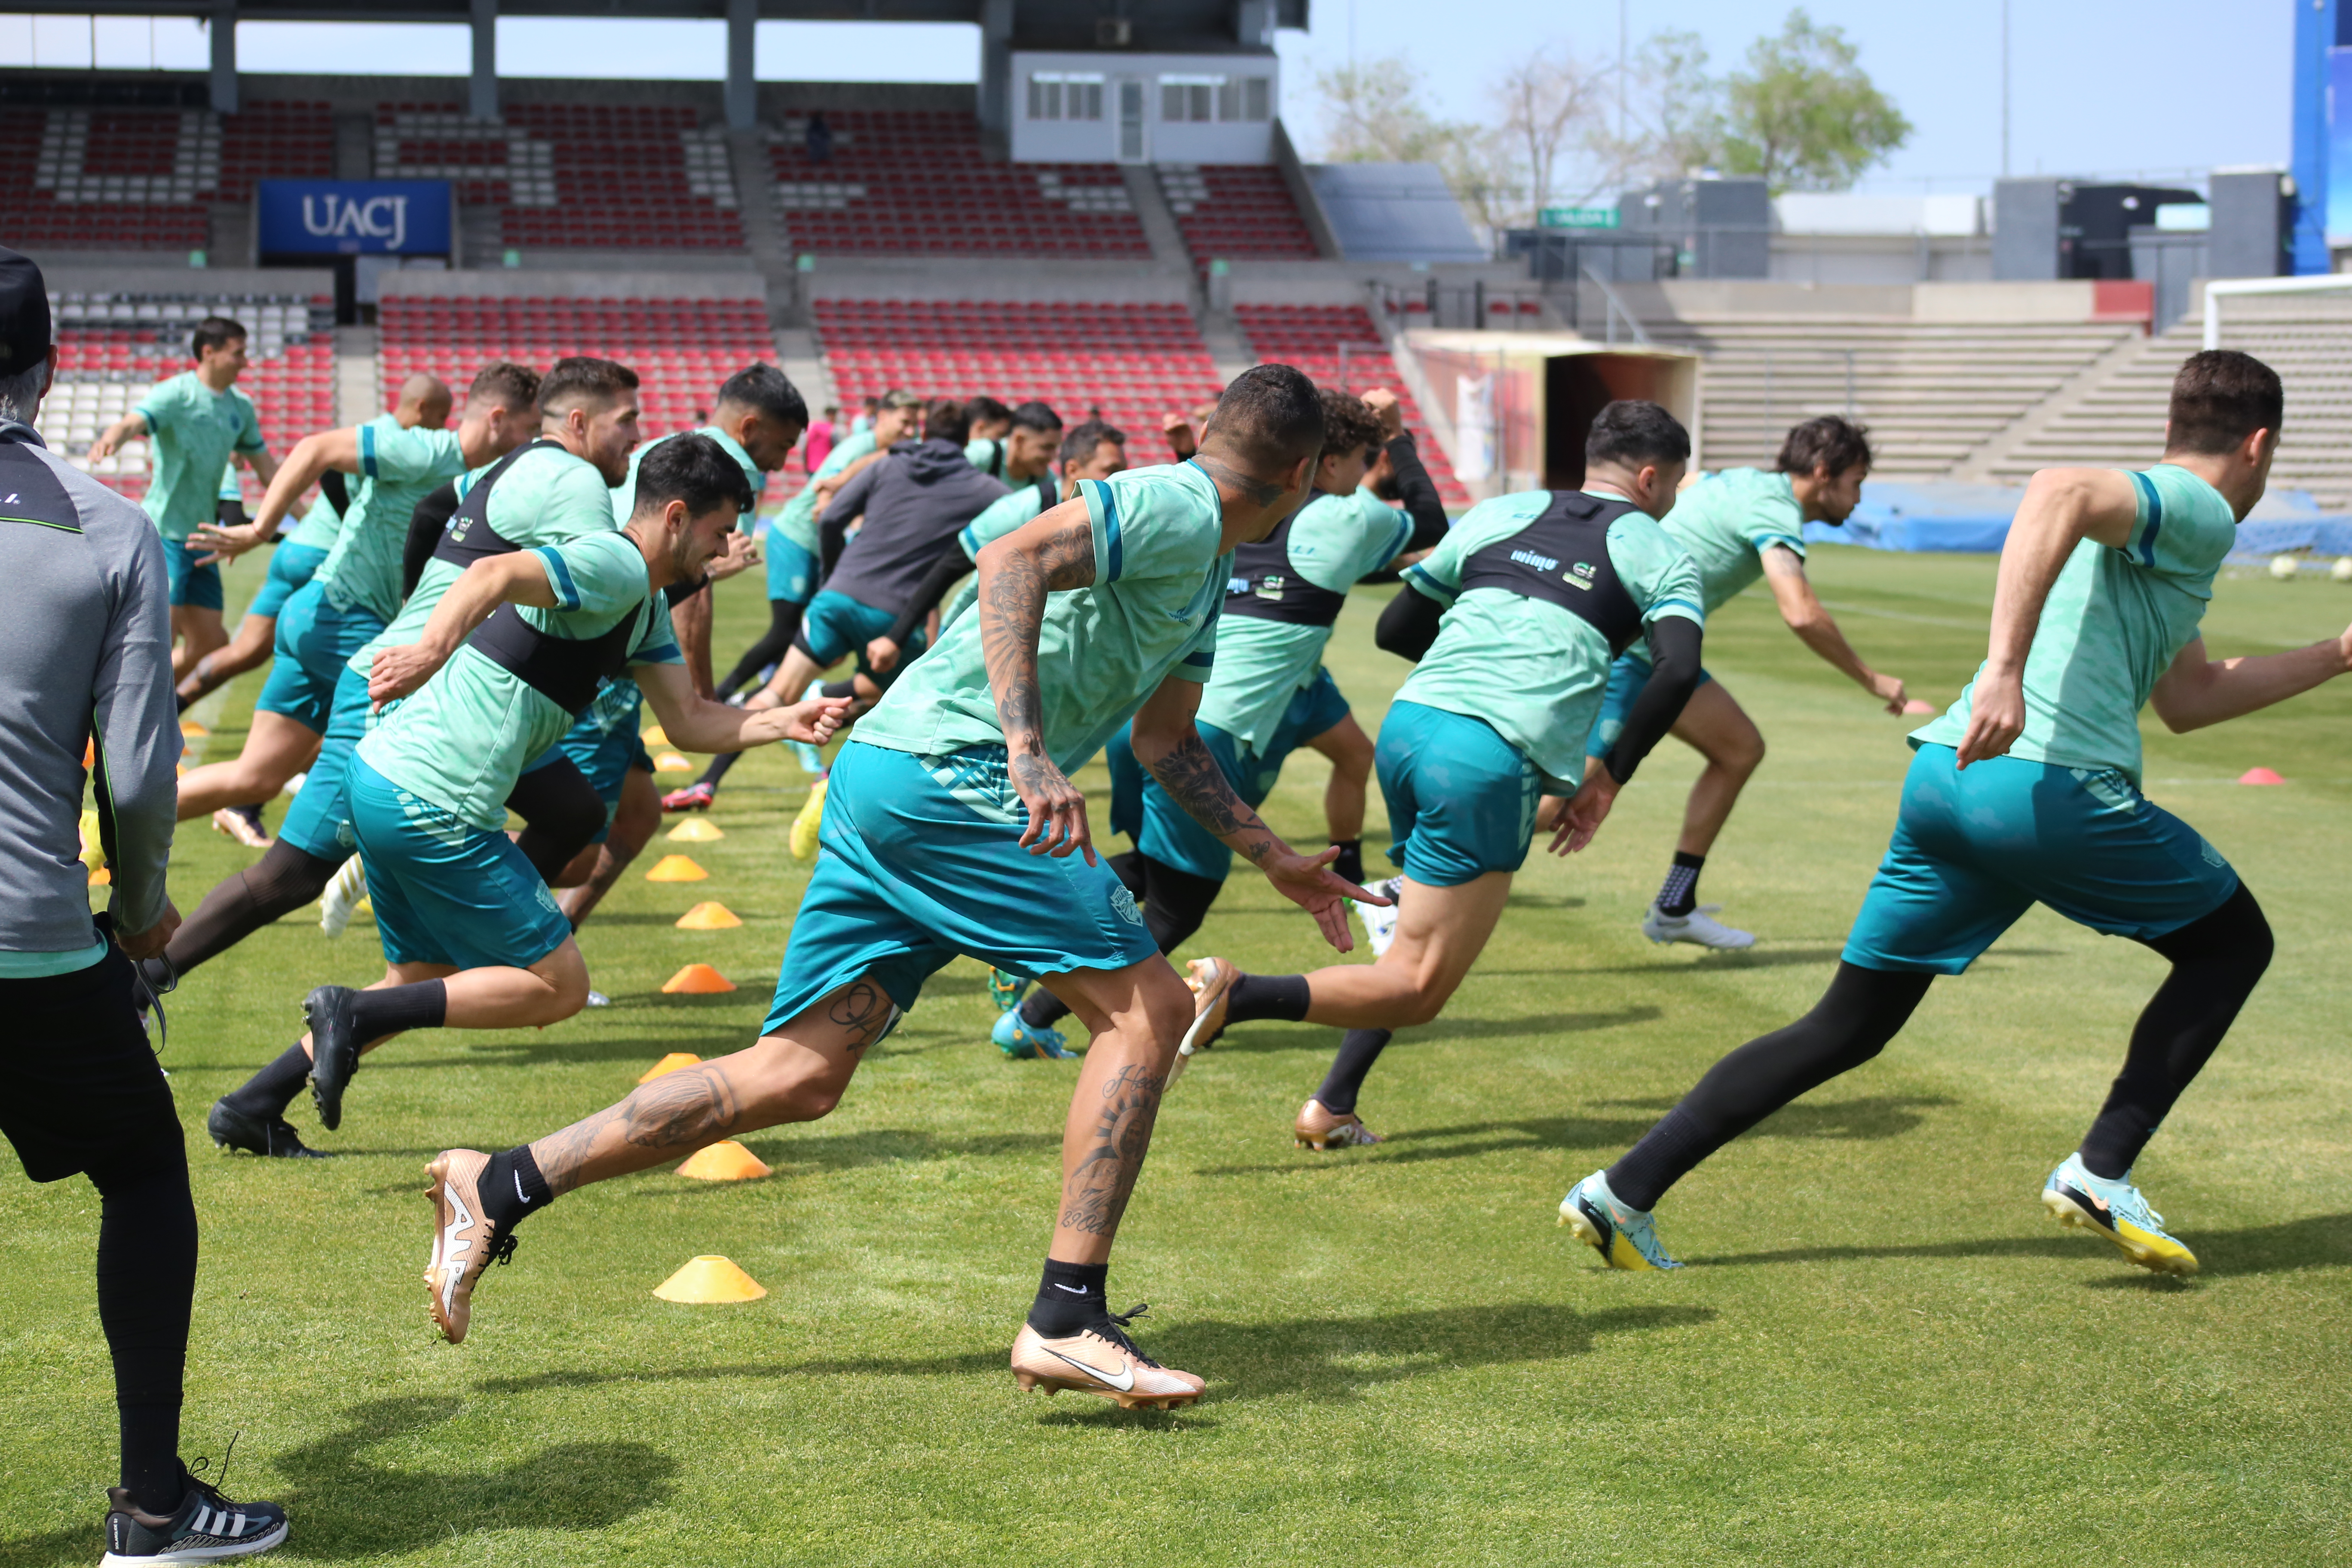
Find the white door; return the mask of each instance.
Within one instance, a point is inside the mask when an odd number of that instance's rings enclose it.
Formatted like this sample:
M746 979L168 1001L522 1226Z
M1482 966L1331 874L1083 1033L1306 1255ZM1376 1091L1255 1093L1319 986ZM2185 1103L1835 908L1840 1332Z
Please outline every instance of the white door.
M1137 163L1149 162L1149 153L1145 109L1147 99L1144 81L1135 78L1119 78L1117 82L1118 126L1118 162Z

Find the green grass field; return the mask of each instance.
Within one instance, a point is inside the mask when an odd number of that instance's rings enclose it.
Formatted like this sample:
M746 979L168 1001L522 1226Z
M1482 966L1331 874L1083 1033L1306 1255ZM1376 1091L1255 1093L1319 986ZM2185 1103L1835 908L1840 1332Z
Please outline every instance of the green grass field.
M664 1052L727 1053L753 1038L805 874L782 846L806 785L780 748L745 762L720 796L721 843L689 847L712 878L691 887L627 880L582 939L612 1006L538 1033L415 1036L368 1060L326 1164L222 1157L201 1132L207 1104L296 1037L303 992L381 973L366 921L330 944L305 910L190 978L173 1000L169 1068L188 1133L204 1238L184 1450L215 1454L240 1431L230 1489L292 1509L288 1561L456 1564L1258 1563L2340 1563L2351 1557L2352 1121L2342 894L2352 788L2352 680L2217 731L2148 738L2148 789L2227 853L2267 906L2281 952L2234 1034L2140 1165L2141 1181L2207 1265L2194 1284L2158 1280L2044 1217L2037 1188L2095 1111L2160 961L2036 910L1965 978L1942 983L1885 1057L1771 1120L1687 1180L1661 1209L1679 1275L1612 1275L1553 1224L1561 1191L1622 1149L1721 1052L1802 1012L1821 991L1894 817L1904 730L1801 647L1752 593L1709 627L1709 665L1757 717L1772 752L1706 870L1702 894L1763 939L1748 956L1649 947L1636 923L1668 858L1693 753L1664 747L1585 856L1530 860L1500 932L1442 1020L1397 1038L1362 1105L1384 1146L1318 1156L1291 1147L1289 1118L1319 1079L1337 1032L1276 1023L1235 1027L1170 1097L1113 1271L1114 1306L1149 1299L1145 1347L1211 1381L1203 1404L1166 1416L1017 1394L1003 1364L1047 1239L1072 1064L1004 1062L976 964L951 965L826 1121L748 1138L774 1177L716 1188L659 1172L581 1191L525 1228L515 1265L487 1280L466 1345L435 1339L417 1280L428 1241L422 1165L442 1146L506 1147L610 1102ZM90 1563L114 1458L111 1390L90 1284L97 1198L82 1180L35 1188L0 1159L10 1267L0 1280L0 1565ZM1864 657L1948 702L1981 657L1994 563L1829 550L1814 574ZM2269 651L2339 631L2352 592L2232 574L2207 622L2216 653ZM1243 875L1192 947L1277 972L1319 962L1311 922ZM1405 667L1370 646L1380 595L1360 594L1329 661L1369 730ZM728 1254L771 1292L751 1306L677 1307L651 1289L700 1253ZM173 887L183 910L250 853L189 823ZM1268 815L1302 842L1320 839L1321 760L1296 761ZM763 616L754 574L721 597L722 659ZM658 984L702 958L740 984L730 997L665 997ZM230 689L208 754L239 746L255 675ZM695 935L670 922L706 897L744 916L741 930ZM2286 774L2284 788L2235 786L2255 763Z

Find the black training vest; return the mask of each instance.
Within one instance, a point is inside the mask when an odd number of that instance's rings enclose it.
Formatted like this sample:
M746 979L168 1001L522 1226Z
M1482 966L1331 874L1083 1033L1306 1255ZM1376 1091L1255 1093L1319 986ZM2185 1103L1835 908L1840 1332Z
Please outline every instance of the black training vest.
M1613 656L1622 653L1643 634L1643 614L1617 574L1605 542L1608 528L1618 519L1639 510L1631 501L1575 491L1555 491L1549 506L1520 532L1473 552L1464 563L1456 595L1477 589L1496 589L1559 606L1591 625L1606 640Z
M1328 628L1334 625L1345 603L1345 594L1318 585L1298 574L1290 562L1287 546L1291 529L1300 513L1294 513L1262 542L1236 545L1223 606L1223 614Z
M447 562L463 568L488 557L514 552L520 547L499 535L488 522L488 499L497 482L523 456L532 450L562 447L561 443L543 436L517 448L493 465L474 486L450 518L433 552L433 559Z

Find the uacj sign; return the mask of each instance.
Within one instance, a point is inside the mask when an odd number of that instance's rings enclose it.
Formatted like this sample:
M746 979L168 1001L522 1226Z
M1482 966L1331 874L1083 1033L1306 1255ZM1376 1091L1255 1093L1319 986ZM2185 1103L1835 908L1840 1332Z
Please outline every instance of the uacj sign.
M417 180L379 181L264 180L256 183L260 251L264 256L379 254L443 256L451 254L452 219L450 186L446 181Z

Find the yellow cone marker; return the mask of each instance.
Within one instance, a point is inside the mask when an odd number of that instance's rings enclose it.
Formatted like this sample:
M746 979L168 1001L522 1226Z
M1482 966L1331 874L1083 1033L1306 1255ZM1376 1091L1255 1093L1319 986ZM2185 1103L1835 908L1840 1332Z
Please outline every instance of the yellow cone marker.
M656 1289L653 1293L663 1300L691 1304L736 1303L758 1300L768 1294L764 1289L724 1256L708 1255L695 1258Z
M686 842L707 842L719 840L726 837L723 831L704 816L688 816L665 836L669 840Z
M755 1179L772 1174L772 1169L742 1145L731 1140L725 1140L707 1147L691 1156L677 1168L677 1174L694 1179L719 1182Z
M656 882L683 882L707 879L709 874L690 858L682 854L665 855L646 874L646 880Z
M180 729L184 738L194 739L208 737L210 731L207 727L193 720L183 720L180 724Z
M663 728L657 725L641 731L641 741L648 749L666 747L669 744Z
M664 984L661 989L664 994L694 994L732 993L737 986L709 963L696 963L685 966Z
M693 771L693 765L688 759L673 752L664 752L655 759L655 771L658 773L689 773Z
M110 886L111 881L110 869L102 867L90 869L89 876L89 886Z
M704 901L694 906L675 922L676 929L693 931L709 931L737 928L743 924L742 920L718 901Z
M639 1085L646 1084L671 1072L699 1064L701 1058L693 1053L673 1052L664 1057L636 1080Z

